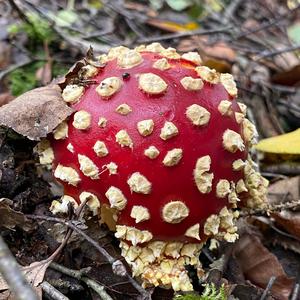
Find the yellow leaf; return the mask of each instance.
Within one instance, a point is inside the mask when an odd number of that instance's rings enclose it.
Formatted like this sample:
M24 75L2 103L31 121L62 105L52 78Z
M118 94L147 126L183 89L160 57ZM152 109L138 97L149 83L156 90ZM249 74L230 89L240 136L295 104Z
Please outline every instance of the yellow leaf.
M149 24L153 26L161 29L166 31L173 32L178 32L195 30L200 27L199 26L197 23L193 22L184 23L182 24L170 21L161 20L157 19L150 19L146 22Z
M261 140L256 146L255 148L260 151L264 152L280 154L287 154L300 155L300 128L290 133L289 133L269 138Z

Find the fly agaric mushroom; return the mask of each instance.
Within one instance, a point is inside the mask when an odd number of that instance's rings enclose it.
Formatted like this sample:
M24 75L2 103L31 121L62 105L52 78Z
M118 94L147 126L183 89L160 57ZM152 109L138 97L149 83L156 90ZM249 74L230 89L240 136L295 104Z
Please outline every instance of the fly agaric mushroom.
M202 270L198 258L202 245L209 237L234 242L238 236L235 221L238 216L237 206L264 207L267 182L254 168L254 164L248 156L249 147L256 141L256 127L246 119L246 105L236 101L237 91L232 75L219 73L201 64L200 56L195 52L186 53L181 56L172 48L165 49L158 42L147 46L140 46L133 50L121 46L110 50L108 54L100 56L101 68L87 63L78 73L77 83L72 79L63 86L62 97L76 111L71 118L57 127L51 140L52 148L42 146L40 153L43 160L49 162L48 156L54 157L53 164L54 175L64 186L63 208L68 202L77 204L85 200L93 213L103 215L104 222L111 223L103 214L109 210L115 226L115 236L120 239L122 254L132 269L133 275L141 278L145 286L158 285L184 291L193 290L185 266L192 265ZM81 79L90 80L88 85L80 85ZM56 201L51 207L54 212L60 203Z

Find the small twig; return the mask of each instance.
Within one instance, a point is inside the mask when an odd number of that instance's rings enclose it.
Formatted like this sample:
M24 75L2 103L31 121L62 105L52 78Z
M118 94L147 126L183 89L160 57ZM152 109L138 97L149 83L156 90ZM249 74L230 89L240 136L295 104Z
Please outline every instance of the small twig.
M260 172L262 176L266 177L270 177L278 179L286 179L289 177L281 174L269 172Z
M99 284L99 283L85 276L85 271L81 270L76 270L70 269L56 263L53 263L49 266L53 269L71 277L75 278L80 281L84 282L91 288L100 296L102 300L113 300L106 292L104 286Z
M300 44L296 45L280 49L279 49L272 51L264 51L257 57L253 59L256 61L261 60L263 58L267 58L271 57L285 53L291 52L296 50L300 49Z
M36 61L38 60L36 60L27 59L19 63L17 63L0 72L0 81L7 75L19 68L23 67L32 63Z
M208 250L204 247L203 249L202 247L202 254L203 252L205 256L206 256L210 263L213 263L215 261L211 255L210 254Z
M231 1L229 5L227 7L223 14L224 20L225 22L229 22L231 20L234 13L238 8L243 1L239 0L234 0L232 1Z
M288 16L285 14L280 15L272 19L265 23L262 23L261 25L250 30L248 30L244 32L243 31L238 35L231 39L232 40L236 40L258 32L273 26L279 26L279 23L282 21L286 21L287 17L290 17L294 15L298 10L300 6L299 4L298 6L293 9L288 11Z
M22 20L28 24L34 29L34 28L33 24L29 21L26 15L20 7L19 9L19 7L14 0L9 0L9 2L12 8L16 11L20 18Z
M60 278L61 279L54 279L48 278L48 281L51 285L60 290L67 290L70 292L79 292L84 290L84 287L80 284L73 281L72 282L68 280Z
M291 300L296 300L298 299L298 295L300 290L300 286L299 283L297 283L294 288L292 295Z
M51 299L58 300L69 300L69 298L64 295L58 290L46 281L45 281L40 284L40 285L42 289Z
M274 221L269 219L270 218L264 217L260 217L258 216L254 218L256 219L263 223L267 225L271 228L276 232L283 236L284 236L297 241L300 242L300 238L296 237L298 236L293 235L281 230L282 229L278 229L274 223Z
M300 199L294 201L282 203L275 205L273 205L267 209L262 209L248 210L244 210L240 212L240 216L247 216L260 215L264 215L281 211L281 210L290 209L295 209L300 207Z
M73 229L69 227L62 242L58 247L48 258L44 260L39 262L40 263L35 266L36 268L39 264L40 265L52 262L57 256L64 248L67 244L73 232ZM73 221L77 221L88 199L86 199L86 200L82 202L80 206L76 209L75 213L75 217L73 220Z
M300 174L300 163L294 162L288 162L284 163L274 164L266 165L262 165L261 168L262 172L273 173L285 175L296 176Z
M25 215L29 218L34 219L47 220L45 221L56 222L68 226L70 229L75 231L82 236L102 254L112 266L115 273L116 274L121 276L121 274L127 278L128 280L141 295L143 295L144 299L151 299L151 298L150 294L137 283L130 275L121 261L113 257L102 247L95 241L84 232L75 225L72 220L68 221L58 218L46 216L32 215ZM114 266L118 266L115 269Z
M269 281L268 284L261 297L260 300L265 300L268 294L268 293L271 289L276 279L276 277L274 276L272 276Z
M0 272L10 288L14 295L14 299L19 300L38 300L37 296L29 284L28 284L23 275L18 264L1 236L0 237Z
M172 39L187 37L197 35L207 35L221 33L227 32L232 29L232 26L228 26L228 27L219 28L215 29L205 30L202 29L198 30L188 31L171 34L167 34L160 36L147 38L139 39L138 42L141 43L149 43L157 41L171 40Z
M58 36L60 36L66 43L75 48L80 52L84 54L85 54L87 49L91 46L93 47L96 52L106 52L108 51L110 47L109 46L98 43L96 43L88 42L81 38L77 36L72 36L68 33L64 31L61 27L57 26L53 20L43 10L29 1L28 0L24 0L22 4L25 5L40 15L49 22L52 26L52 28Z

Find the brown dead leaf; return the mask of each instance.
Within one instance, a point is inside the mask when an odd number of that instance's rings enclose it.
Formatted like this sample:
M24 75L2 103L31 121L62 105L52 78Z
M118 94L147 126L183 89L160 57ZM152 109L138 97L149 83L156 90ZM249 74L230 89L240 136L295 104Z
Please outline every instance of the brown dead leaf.
M14 300L13 298L14 296L11 292L10 290L5 290L1 292L0 295L0 300ZM0 284L1 286L1 282Z
M297 65L292 68L286 71L280 72L281 73L277 73L271 78L272 82L278 84L288 86L300 85L300 65Z
M214 69L219 72L223 73L227 73L231 72L231 65L224 60L217 59L211 58L205 56L203 57L202 55L203 60L203 64L208 67Z
M1 125L11 128L18 133L32 140L40 140L40 138L45 137L66 118L72 114L73 110L65 104L65 103L62 99L60 87L56 85L52 85L35 89L24 94L18 97L14 100L0 108L0 125Z
M25 277L29 284L33 286L35 291L38 296L39 299L42 299L42 289L39 285L43 282L45 274L46 271L50 264L51 264L52 260L50 260L46 259L46 260L35 262L31 264L28 266L21 267L21 269ZM9 298L13 296L9 293L9 287L8 285L1 275L0 276L0 290L4 291L0 294L0 300L3 299L16 299L14 298ZM7 295L10 297L8 298L1 298L2 295Z
M51 83L54 85L57 85L63 90L67 84L71 83L74 79L78 79L78 75L79 71L82 67L86 65L86 61L83 59L78 61L68 70L68 71L66 75L53 80ZM93 51L92 48L90 48L88 52L90 51L90 50ZM88 53L87 52L87 57L88 55Z
M45 274L46 271L50 264L51 264L52 260L50 260L46 259L46 260L35 262L31 264L28 266L23 267L22 270L27 280L32 286L37 287L38 287L39 284L43 282Z
M0 228L3 227L9 229L14 229L16 226L23 229L25 231L29 231L33 229L33 225L31 221L25 217L23 213L14 210L8 205L12 204L12 201L8 199L4 198L0 199Z
M287 300L294 284L294 280L288 277L283 269L277 258L266 248L262 244L259 238L253 235L247 234L243 234L234 247L234 255L242 269L243 272L246 278L256 285L265 289L269 281L272 276L276 276L276 280L271 290L272 294L281 300Z
M13 97L10 92L3 92L5 93L1 93L0 96L0 107L8 103L12 100L14 99L14 95Z
M11 56L11 45L9 45L9 43L5 41L0 41L0 69L4 69L10 64Z
M210 59L219 60L231 63L235 62L236 58L236 52L228 45L224 42L217 42L211 46L207 37L201 36L194 36L188 39L183 39L179 44L177 48L179 51L186 52L191 51L198 50L204 62Z
M296 177L289 178L280 180L270 185L268 189L268 197L270 204L278 204L282 203L283 200L288 201L290 201L295 200L300 198L300 176L296 176Z
M299 238L300 238L300 212L294 212L285 210L281 211L282 212L272 214L272 216L276 221L277 223L283 227L286 231L295 236Z
M146 15L149 17L153 17L153 18L157 16L157 12L149 7L149 5L145 5L140 3L128 1L127 0L124 4L124 7L130 10L133 10Z
M286 71L288 71L294 68L299 65L299 60L296 54L292 52L284 52L286 53L281 53L281 55L277 55L272 58L272 59L277 66L282 69ZM274 51L279 50L279 51L286 48L286 46L284 45L276 45Z
M49 61L41 67L36 71L36 78L42 85L46 85L49 84L52 78L52 65L51 61Z

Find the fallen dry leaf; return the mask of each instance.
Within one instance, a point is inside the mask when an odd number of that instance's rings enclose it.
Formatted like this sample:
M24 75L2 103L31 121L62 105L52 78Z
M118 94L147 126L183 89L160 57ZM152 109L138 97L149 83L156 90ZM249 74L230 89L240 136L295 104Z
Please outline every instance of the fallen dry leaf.
M29 231L33 229L33 225L31 221L25 217L23 213L14 210L9 206L12 202L12 201L8 199L3 198L1 199L0 200L0 228L3 227L9 229L14 229L16 226L26 231Z
M276 221L277 223L283 227L286 231L300 239L300 212L294 212L285 210L281 211L282 212L272 214L272 216Z
M289 200L287 201L296 200L300 198L300 176L296 176L294 177L288 178L277 181L269 186L268 189L268 198L270 203L273 204L278 204L282 203L283 200Z
M265 289L269 281L272 276L276 276L276 280L271 290L272 294L280 300L287 300L294 284L294 279L288 277L282 267L275 255L274 255L266 248L262 244L258 237L246 233L240 237L234 248L234 255L238 262L246 278L256 285Z
M0 300L15 300L13 299L14 295L8 290L5 290L1 292L0 295ZM1 283L0 281L0 285L1 287Z
M300 129L297 129L297 130L284 134L264 139L259 142L255 147L258 150L263 152L281 154L285 154L300 155Z
M8 42L4 41L0 41L0 69L4 69L10 64L11 56L11 46Z
M289 52L288 51L284 53L281 53L281 55L275 55L272 59L277 66L282 69L286 71L288 71L294 68L298 65L299 65L299 60L296 54L297 53ZM276 49L280 51L281 50L287 48L286 45L276 45L274 51L276 51Z
M272 78L272 82L277 84L289 86L293 86L299 84L300 82L300 65L298 65L287 71L285 71L275 74Z
M46 259L46 260L34 262L28 266L21 267L21 269L25 277L29 284L33 286L40 300L41 298L42 300L42 290L40 286L39 285L43 282L45 274L46 271L50 264L51 264L52 260L50 260ZM4 295L8 295L9 297L13 296L8 292L5 291L9 291L9 287L6 282L0 274L0 290L4 291L0 294L0 299L16 299L14 298L1 298Z
M141 13L145 14L149 17L156 17L158 13L153 9L151 9L148 5L140 4L142 3L132 2L127 1L125 2L124 3L124 7L130 10L133 10L138 12Z
M28 266L23 267L22 270L27 280L32 286L37 287L38 287L39 284L43 282L45 274L46 271L50 264L51 264L52 260L50 260L46 259L46 260L34 262Z
M49 84L52 78L52 65L51 61L49 61L41 67L36 71L36 78L42 85L46 85Z
M1 93L0 96L0 106L2 106L8 103L14 99L15 97L13 95L12 96L10 92L3 92L5 93Z
M41 87L25 93L9 103L0 108L0 124L5 126L11 128L18 133L32 140L40 140L40 138L45 137L66 118L72 114L73 110L65 104L65 103L62 99L60 87L56 85L50 85L52 86Z
M180 51L185 52L198 50L200 54L205 63L206 60L212 59L224 61L232 63L236 61L236 53L229 45L224 42L217 42L213 44L209 43L208 38L203 36L199 37L200 36L194 36L188 39L183 39L179 44L177 48Z
M79 71L82 67L86 65L86 61L83 59L78 61L77 61L68 71L65 75L55 79L51 82L53 85L57 85L63 90L66 86L67 85L73 82L74 79L78 79L78 75ZM94 49L90 48L87 53L86 55L87 59L89 55L93 56L93 50Z
M198 24L194 22L189 22L181 24L172 21L157 19L152 18L147 20L147 24L148 24L154 27L170 32L181 32L185 31L196 30L199 26Z

